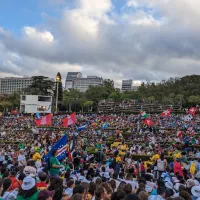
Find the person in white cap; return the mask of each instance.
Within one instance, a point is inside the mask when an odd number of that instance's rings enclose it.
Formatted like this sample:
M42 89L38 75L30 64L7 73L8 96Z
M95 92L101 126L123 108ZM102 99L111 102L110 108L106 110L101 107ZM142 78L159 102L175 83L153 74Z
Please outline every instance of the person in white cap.
M195 199L200 198L200 186L193 186L191 190L192 196L192 200L197 200Z
M19 193L17 199L18 200L27 200L25 199L33 200L37 200L38 194L39 194L39 190L37 190L36 183L36 182L34 178L30 176L26 176L23 180L23 182L19 191Z

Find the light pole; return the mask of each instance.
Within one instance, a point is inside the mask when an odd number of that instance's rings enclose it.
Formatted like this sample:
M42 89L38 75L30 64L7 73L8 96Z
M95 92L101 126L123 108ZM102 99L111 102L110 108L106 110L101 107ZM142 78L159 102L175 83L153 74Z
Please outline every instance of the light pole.
M56 112L58 112L58 87L60 80L60 76L57 75L56 78Z

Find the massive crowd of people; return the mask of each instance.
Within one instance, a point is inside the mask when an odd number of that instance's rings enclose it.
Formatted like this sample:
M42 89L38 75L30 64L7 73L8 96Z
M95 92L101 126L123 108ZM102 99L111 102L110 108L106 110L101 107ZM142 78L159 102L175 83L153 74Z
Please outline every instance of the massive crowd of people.
M1 117L0 122L1 129L0 148L0 199L7 200L44 200L48 199L59 200L155 200L179 200L183 199L188 200L195 200L200 199L200 162L199 139L200 119L199 115L190 116L187 114L172 114L168 117L163 117L159 114L153 114L149 116L153 123L150 128L146 125L140 115L127 114L89 114L85 115L79 114L77 117L77 123L70 126L66 129L62 127L62 120L66 115L57 115L52 117L52 127L35 127L35 116L11 116ZM60 149L52 148L64 134L67 134L67 150L63 159L57 159L60 154ZM52 153L48 160L44 160L45 155ZM78 130L82 125L86 125L84 130ZM70 147L73 142L73 149Z

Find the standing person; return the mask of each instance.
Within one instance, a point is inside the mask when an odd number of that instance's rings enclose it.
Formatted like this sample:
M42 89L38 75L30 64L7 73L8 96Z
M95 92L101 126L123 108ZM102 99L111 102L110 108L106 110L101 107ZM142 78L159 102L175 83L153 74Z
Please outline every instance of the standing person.
M49 168L49 173L51 176L58 177L60 171L60 167L61 168L63 167L57 159L56 157L58 153L57 150L58 149L53 149L52 154L52 156L49 161L49 166L50 170Z
M2 188L3 188L1 195L1 198L4 200L15 200L17 197L17 192L18 194L17 190L11 191L9 191L9 190L12 184L12 180L9 178L5 178L3 182Z
M42 164L41 161L40 148L38 148L34 151L36 152L34 153L32 158L35 162L35 166L37 167L38 170L40 168Z
M74 163L74 167L75 169L79 166L80 162L80 154L78 148L75 148L75 150L72 155Z
M28 176L23 179L23 183L20 188L19 193L16 200L37 200L38 198L39 190L37 190L36 183L35 179L30 176Z
M182 178L183 176L183 169L180 163L182 161L178 158L177 158L173 165L174 170L174 174L178 173Z
M26 159L24 152L24 150L22 149L20 149L18 159L18 167L21 172L22 172L24 168L27 164Z
M157 160L157 165L158 175L158 179L160 179L162 173L165 172L167 165L167 161L164 156L164 154L161 154L160 158Z

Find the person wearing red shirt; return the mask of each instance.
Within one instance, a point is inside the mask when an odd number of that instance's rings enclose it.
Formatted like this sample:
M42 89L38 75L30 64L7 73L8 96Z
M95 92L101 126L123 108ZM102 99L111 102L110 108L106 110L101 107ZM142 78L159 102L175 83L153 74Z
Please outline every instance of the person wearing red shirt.
M38 174L40 181L41 182L36 183L36 187L40 190L45 190L47 187L46 178L47 180L47 174L43 172L41 172Z
M10 174L10 176L9 177L12 182L10 187L9 190L9 191L13 191L12 190L20 188L20 184L16 177L16 172L15 171L11 171Z
M179 175L183 177L183 169L180 163L182 161L180 159L176 159L176 161L175 161L173 166L174 168L174 174L179 173Z

